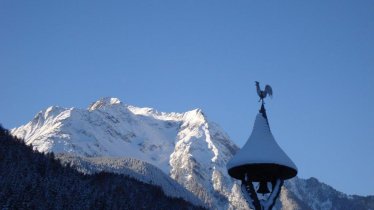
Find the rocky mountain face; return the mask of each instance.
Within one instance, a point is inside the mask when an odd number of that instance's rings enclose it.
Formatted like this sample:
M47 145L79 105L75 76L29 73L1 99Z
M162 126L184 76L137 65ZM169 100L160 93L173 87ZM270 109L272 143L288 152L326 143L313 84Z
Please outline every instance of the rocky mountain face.
M72 108L50 107L38 113L32 121L11 131L13 135L23 139L35 149L42 152L62 153L68 156L79 156L85 159L74 160L77 167L88 172L96 172L96 170L118 170L112 167L122 167L122 172L136 169L120 158L133 158L152 165L160 169L158 173L163 173L174 180L197 197L211 209L249 209L240 191L240 183L231 179L227 173L226 164L239 149L230 139L223 129L213 122L209 121L201 110L197 109L183 113L169 113L159 112L151 108L140 108L124 104L115 98L104 98L90 105L87 110ZM282 190L280 201L276 204L276 209L335 209L372 209L374 199L370 197L347 196L313 179L304 180L296 178L288 182ZM176 184L172 184L162 189L170 189L171 185L180 192L179 196L194 203L193 198L182 190ZM108 158L112 161L103 161L99 164L101 158ZM107 162L113 163L104 167L99 165ZM355 208L344 208L351 205ZM65 158L73 162L73 158ZM157 183L162 186L164 182Z

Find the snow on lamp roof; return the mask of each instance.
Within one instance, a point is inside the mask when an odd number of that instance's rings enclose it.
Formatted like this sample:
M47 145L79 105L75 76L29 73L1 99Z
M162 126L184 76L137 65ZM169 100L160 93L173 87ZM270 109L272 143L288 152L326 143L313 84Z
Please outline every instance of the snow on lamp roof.
M248 140L241 150L227 163L228 172L232 177L243 180L246 173L249 179L255 181L267 181L274 180L278 178L285 180L296 176L297 172L297 167L276 142L271 132L265 110L264 105L262 105L261 108L260 113L257 114L252 132Z

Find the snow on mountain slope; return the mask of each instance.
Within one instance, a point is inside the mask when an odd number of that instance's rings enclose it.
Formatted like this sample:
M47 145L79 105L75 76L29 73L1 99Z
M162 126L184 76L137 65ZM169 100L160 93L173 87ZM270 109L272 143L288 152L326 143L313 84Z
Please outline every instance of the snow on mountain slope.
M170 117L161 113L152 112L152 110L147 108L141 109L123 105L116 100L107 98L99 101L90 106L88 110L84 110L72 108L68 109L57 107L50 107L43 111L37 114L33 120L27 124L17 129L12 130L12 134L25 139L27 144L32 144L34 148L42 152L68 153L81 155L89 157L98 156L121 157L134 157L152 163L167 173L169 170L169 155L173 152L174 148L173 144L178 131L181 115L173 115ZM163 116L164 120L158 120L159 115Z
M161 187L167 196L181 198L194 204L198 206L204 206L204 203L193 194L187 190L174 180L164 173L158 168L146 162L132 158L121 158L99 157L86 157L66 154L64 153L60 153L55 156L64 164L68 164L84 174L90 174L97 173L103 171L127 175L145 183L156 185Z

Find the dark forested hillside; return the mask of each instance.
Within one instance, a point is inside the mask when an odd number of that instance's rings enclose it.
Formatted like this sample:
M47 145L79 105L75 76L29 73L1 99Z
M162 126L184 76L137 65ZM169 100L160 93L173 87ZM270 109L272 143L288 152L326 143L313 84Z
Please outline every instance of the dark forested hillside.
M59 161L55 160L53 154L42 154L25 145L22 141L11 136L8 131L4 129L0 126L0 209L202 209L191 204L181 199L167 197L159 187L143 183L129 177L122 175L102 172L102 173L91 175L84 175L80 173L68 166L62 166Z

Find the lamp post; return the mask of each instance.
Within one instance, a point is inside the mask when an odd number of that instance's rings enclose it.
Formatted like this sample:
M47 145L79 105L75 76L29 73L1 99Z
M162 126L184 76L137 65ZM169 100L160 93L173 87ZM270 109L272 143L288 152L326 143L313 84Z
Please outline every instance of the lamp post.
M270 130L269 124L263 100L266 96L266 90L261 92L258 82L256 82L257 89L262 103L259 112L256 117L252 132L246 143L228 163L227 166L228 172L230 176L241 181L241 188L244 196L251 208L257 210L270 210L274 205L276 200L280 193L284 181L297 175L297 167L276 142ZM270 87L271 95L272 91Z

